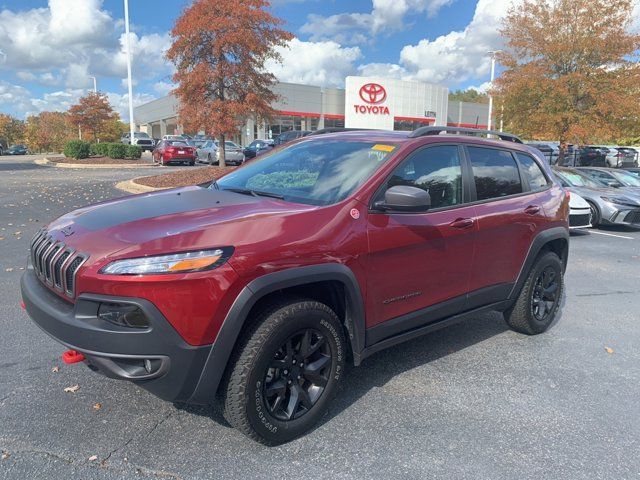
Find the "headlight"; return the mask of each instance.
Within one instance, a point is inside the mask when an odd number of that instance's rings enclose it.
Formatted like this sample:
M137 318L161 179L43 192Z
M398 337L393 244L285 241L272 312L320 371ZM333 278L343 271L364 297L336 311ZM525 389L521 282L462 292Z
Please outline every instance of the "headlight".
M156 274L185 273L207 270L215 268L223 264L230 257L233 252L233 248L218 248L220 249L205 250L166 255L118 260L111 263L101 269L99 273L114 275L133 275Z
M631 206L639 206L640 204L637 202L629 198L625 197L602 197L601 196L602 200L612 203L620 205Z

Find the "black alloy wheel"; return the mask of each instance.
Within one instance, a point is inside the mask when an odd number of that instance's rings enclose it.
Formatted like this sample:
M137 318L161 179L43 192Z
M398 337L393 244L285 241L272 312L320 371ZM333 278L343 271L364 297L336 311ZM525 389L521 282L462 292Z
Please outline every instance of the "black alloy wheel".
M532 293L532 299L531 303L532 313L535 319L541 322L546 322L554 310L559 298L560 287L557 274L553 267L547 266L537 277Z
M288 338L278 349L265 373L263 384L263 398L269 413L279 420L287 421L299 418L309 411L316 403L323 393L328 382L332 364L330 347L322 333L314 329L306 329L296 333Z

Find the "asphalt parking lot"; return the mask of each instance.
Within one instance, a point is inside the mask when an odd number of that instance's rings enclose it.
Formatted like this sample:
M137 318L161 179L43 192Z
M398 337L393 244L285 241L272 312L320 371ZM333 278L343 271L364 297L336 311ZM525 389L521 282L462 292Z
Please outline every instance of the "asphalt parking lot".
M548 333L533 338L508 331L499 314L487 314L380 353L347 372L339 394L321 425L309 435L279 448L260 447L226 425L218 409L193 408L163 402L133 385L99 376L81 365L65 366L59 358L64 349L36 327L20 308L19 284L30 238L42 224L75 207L120 195L113 183L141 175L150 169L75 170L33 165L31 157L0 157L0 479L80 478L85 479L154 478L376 478L517 479L536 478L579 479L640 479L640 274L640 230L610 229L573 234L561 318ZM79 385L76 393L65 393L64 388Z

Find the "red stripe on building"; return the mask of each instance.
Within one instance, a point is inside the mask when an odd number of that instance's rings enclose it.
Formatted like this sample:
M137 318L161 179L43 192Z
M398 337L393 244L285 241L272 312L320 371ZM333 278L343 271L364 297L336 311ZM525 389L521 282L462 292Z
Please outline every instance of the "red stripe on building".
M395 116L394 119L396 121L407 121L412 122L423 123L429 125L435 123L436 118L426 117L407 117Z
M483 129L487 129L488 125L479 124L459 123L448 123L447 126L455 127L468 128Z
M278 111L278 114L283 115L290 116L303 117L320 118L321 114L317 113L305 112L281 111Z

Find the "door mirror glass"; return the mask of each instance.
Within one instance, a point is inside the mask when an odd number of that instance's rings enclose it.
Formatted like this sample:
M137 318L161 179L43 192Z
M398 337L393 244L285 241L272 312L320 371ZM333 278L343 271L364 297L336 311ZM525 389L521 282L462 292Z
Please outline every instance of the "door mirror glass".
M606 182L609 187L616 188L620 188L621 186L621 184L617 182L613 181Z
M377 202L375 206L382 210L387 210L405 212L423 212L428 210L431 206L431 199L429 193L422 189L416 187L399 185L389 188L385 193L384 201Z

